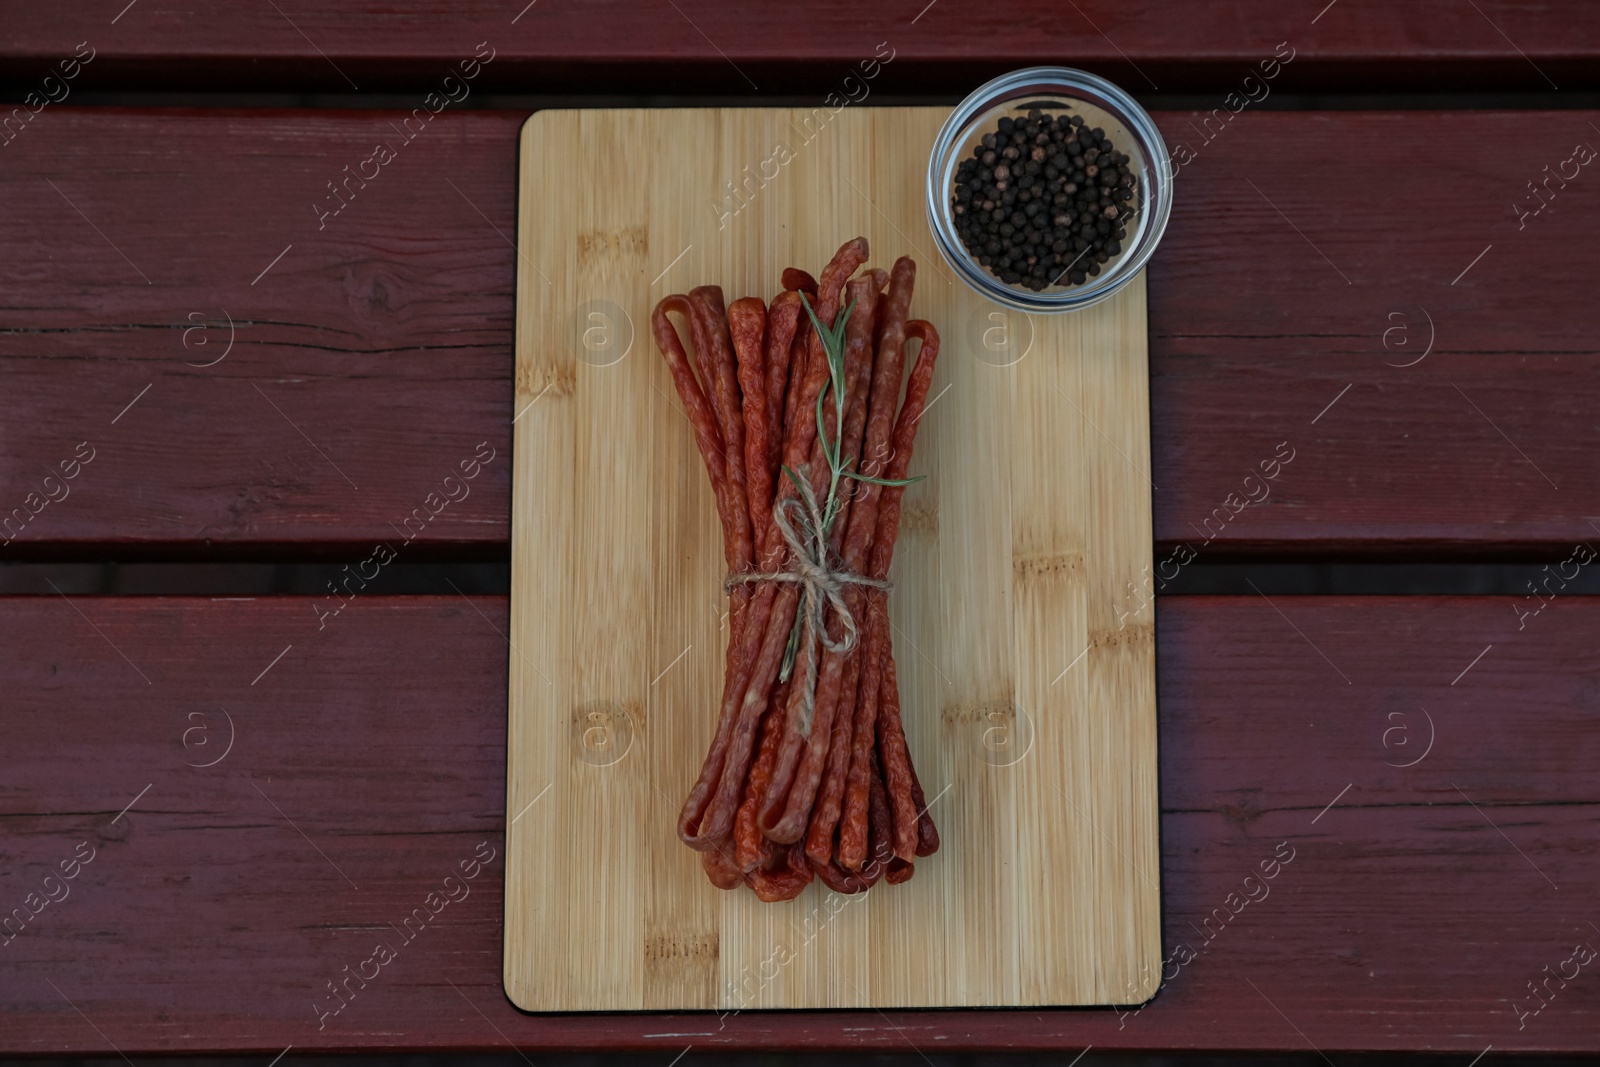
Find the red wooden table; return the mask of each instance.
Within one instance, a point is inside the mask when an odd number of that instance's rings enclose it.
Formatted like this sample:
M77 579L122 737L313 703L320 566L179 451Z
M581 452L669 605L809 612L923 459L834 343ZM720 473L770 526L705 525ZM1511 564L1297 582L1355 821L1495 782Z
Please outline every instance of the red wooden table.
M0 279L0 561L321 559L359 569L383 541L404 561L507 558L517 128L535 104L631 102L665 91L757 103L817 100L882 41L895 50L875 100L951 99L992 73L1040 60L1090 68L1151 95L1170 146L1187 145L1172 223L1149 275L1156 560L1521 561L1549 566L1539 597L1161 596L1157 608L1166 985L1144 1010L529 1016L500 991L507 602L503 597L365 595L320 626L315 597L0 597L0 913L0 1053L400 1049L963 1049L1594 1050L1600 1043L1600 975L1575 963L1574 945L1599 944L1600 609L1563 591L1600 543L1599 179L1574 148L1600 144L1600 11L1585 4L1431 0L1410 5L1122 2L771 6L439 0L410 7L107 0L68 8L0 2ZM447 106L335 217L323 218L326 189L474 56L473 95ZM334 1016L330 989L465 862L477 877ZM408 542L395 530L460 462L490 455L470 491ZM1285 445L1293 451L1265 503L1228 508L1245 475ZM1294 53L1260 105L1225 102L1280 47ZM1246 872L1290 852L1268 899L1237 904Z

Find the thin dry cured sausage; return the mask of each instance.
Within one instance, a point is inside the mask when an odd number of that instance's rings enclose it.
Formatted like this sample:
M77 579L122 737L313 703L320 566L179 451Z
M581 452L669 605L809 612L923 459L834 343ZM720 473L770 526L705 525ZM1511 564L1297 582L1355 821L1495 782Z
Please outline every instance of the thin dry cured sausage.
M698 850L709 881L724 889L743 883L768 902L793 899L816 877L836 892L855 893L912 877L915 859L935 851L939 841L905 740L884 589L860 583L885 580L892 561L903 488L878 482L904 480L938 355L938 335L928 323L908 318L916 266L903 256L890 271L862 268L869 251L864 237L843 244L818 277L791 267L770 306L751 296L725 307L721 288L709 285L663 299L652 312L652 332L668 363L716 499L728 574L729 632L723 693L710 749L679 816L679 837ZM796 478L805 482L831 527L821 536L799 501ZM907 339L922 341L901 401ZM829 352L842 361L838 397L819 403L833 380ZM681 315L691 333L693 359L686 349L670 314ZM818 589L834 589L837 600L817 600ZM836 331L831 327L848 305L849 320ZM803 594L811 608L797 621Z

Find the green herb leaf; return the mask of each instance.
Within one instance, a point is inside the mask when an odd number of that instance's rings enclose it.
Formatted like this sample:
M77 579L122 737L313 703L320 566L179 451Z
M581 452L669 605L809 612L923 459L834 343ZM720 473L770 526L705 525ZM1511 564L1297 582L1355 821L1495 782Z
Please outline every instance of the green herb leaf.
M782 465L781 469L801 493L803 497L805 487L800 477L791 469L786 465Z
M925 479L927 475L920 475L903 479L884 479L846 471L842 471L840 476L862 482L870 483L882 486L897 487L908 486Z
M798 611L786 645L778 680L784 683L791 676L798 652L803 623L803 606Z
M818 439L830 467L830 480L827 498L823 508L824 528L821 534L825 541L831 532L831 526L843 503L838 498L837 489L841 472L843 419L846 396L845 367L845 335L848 321L856 305L854 299L839 313L831 326L824 326L814 311L806 294L802 293L801 300L823 347L830 379L818 393L816 414ZM827 432L824 407L830 388L834 399L835 437L831 442Z

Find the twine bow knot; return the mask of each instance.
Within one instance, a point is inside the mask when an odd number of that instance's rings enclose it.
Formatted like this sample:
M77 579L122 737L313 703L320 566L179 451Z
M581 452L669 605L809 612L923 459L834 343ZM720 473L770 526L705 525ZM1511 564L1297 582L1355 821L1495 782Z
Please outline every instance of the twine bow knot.
M738 583L769 581L797 583L802 587L801 640L806 661L799 729L805 736L810 733L815 704L818 657L811 648L813 637L832 654L847 655L854 649L859 637L858 625L843 596L845 585L860 585L887 591L893 584L830 565L828 544L829 524L823 517L804 467L795 481L799 495L780 498L773 506L773 520L789 548L788 570L774 572L730 575L724 583L728 592ZM836 640L828 633L826 614L830 608L841 624L842 636Z

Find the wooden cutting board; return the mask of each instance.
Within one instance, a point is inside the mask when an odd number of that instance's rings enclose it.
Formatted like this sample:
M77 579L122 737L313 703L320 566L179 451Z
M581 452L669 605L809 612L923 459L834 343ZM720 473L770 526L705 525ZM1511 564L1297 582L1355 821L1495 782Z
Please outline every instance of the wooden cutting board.
M1071 316L1025 316L985 301L955 279L936 252L923 211L924 172L943 108L542 111L525 124L521 153L504 984L513 1003L532 1011L1134 1004L1154 995L1161 968L1153 614L1143 593L1152 551L1145 287L1140 277L1110 301ZM674 833L676 812L699 768L714 727L726 642L721 533L705 472L648 320L660 297L712 282L734 297L776 294L786 264L819 272L839 243L866 234L877 266L909 253L920 266L912 313L940 329L944 347L911 470L929 477L908 490L889 597L908 741L944 842L907 883L844 898L815 883L795 902L763 905L750 891L718 892Z

